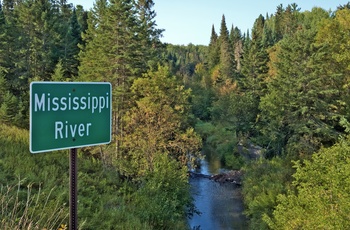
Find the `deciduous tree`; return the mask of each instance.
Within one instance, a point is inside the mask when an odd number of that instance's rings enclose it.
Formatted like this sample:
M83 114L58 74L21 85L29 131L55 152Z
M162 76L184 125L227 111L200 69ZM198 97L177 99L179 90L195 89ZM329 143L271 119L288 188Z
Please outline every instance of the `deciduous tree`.
M170 75L168 68L164 67L160 67L158 71L148 73L142 78L136 79L131 88L136 97L134 107L126 113L123 119L126 125L122 143L123 153L116 160L126 174L137 175L143 175L149 171L153 171L154 167L156 154L161 153L166 155L180 162L183 166L187 166L193 158L199 156L199 149L201 145L201 141L199 137L189 125L188 121L190 114L190 105L188 100L190 95L190 90L186 90L182 85L178 84L175 77ZM128 163L124 163L126 159Z

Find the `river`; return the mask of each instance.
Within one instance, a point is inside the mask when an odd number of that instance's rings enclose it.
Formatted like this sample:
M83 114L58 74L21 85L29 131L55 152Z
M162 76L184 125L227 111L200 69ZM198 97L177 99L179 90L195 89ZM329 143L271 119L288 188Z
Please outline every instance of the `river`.
M201 215L195 215L190 219L188 221L191 229L202 230L226 230L247 229L247 222L245 217L243 214L243 202L240 194L242 189L231 183L220 184L207 178L199 177L194 177L190 179L192 196L193 196L196 208L201 212ZM195 172L207 175L213 175L222 172L221 164L219 159L211 158L202 160L200 169L197 169Z

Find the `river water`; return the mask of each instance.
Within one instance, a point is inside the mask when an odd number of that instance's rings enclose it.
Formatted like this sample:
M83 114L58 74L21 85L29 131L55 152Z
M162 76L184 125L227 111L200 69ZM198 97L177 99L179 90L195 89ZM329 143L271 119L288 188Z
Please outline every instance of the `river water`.
M201 212L201 215L195 215L190 219L188 221L191 229L202 230L226 230L247 229L247 224L245 216L243 214L243 202L240 194L242 190L236 185L229 183L220 184L207 178L199 177L194 177L190 179L192 196L193 196L196 208ZM214 158L202 161L200 169L197 169L195 172L207 175L213 175L222 172L220 160Z

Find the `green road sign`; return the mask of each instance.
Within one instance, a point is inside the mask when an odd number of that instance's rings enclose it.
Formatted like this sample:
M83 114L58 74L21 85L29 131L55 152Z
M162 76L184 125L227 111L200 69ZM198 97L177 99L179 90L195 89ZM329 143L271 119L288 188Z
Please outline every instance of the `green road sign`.
M30 152L36 153L49 151L110 143L111 139L111 127L112 95L110 83L80 82L32 82L30 85Z

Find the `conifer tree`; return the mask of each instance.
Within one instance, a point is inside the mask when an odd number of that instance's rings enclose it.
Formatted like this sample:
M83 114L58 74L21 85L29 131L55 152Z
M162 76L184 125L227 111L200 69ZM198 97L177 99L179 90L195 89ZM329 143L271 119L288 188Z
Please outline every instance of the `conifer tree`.
M220 61L220 49L218 40L218 36L215 30L215 28L213 24L212 26L211 35L210 40L208 52L208 67L209 69L213 69Z
M0 64L2 73L8 84L9 90L13 93L17 95L24 90L23 86L27 83L21 79L19 79L19 75L23 70L19 68L18 64L21 60L20 54L18 51L20 48L19 39L21 35L19 28L16 22L17 15L14 9L14 1L10 1L6 0L8 1L4 1L1 10L1 19L0 50Z
M220 62L219 73L219 77L216 81L220 82L224 81L228 79L234 79L236 70L236 62L235 64L233 49L230 41L229 34L226 24L225 17L223 14L222 18L220 32L219 40L220 50Z
M9 45L8 37L8 33L7 29L8 27L2 5L0 3L0 34L0 66L3 72L8 66L8 58L9 52L7 52L7 48Z
M297 29L298 28L299 18L300 13L299 15L300 8L298 8L298 5L294 3L295 4L289 5L285 8L284 8L282 4L279 5L273 18L274 22L274 34L275 42L277 42L283 38L284 36L293 34Z
M335 11L335 17L333 18L327 14L323 14L323 17L328 19L323 21L316 37L316 47L322 47L324 55L320 57L323 63L321 72L328 76L324 87L331 91L339 92L339 94L334 97L326 97L327 101L333 109L335 114L339 114L349 121L350 119L350 110L349 103L350 99L349 82L350 70L349 66L350 58L350 43L347 35L350 31L350 27L348 22L350 19L350 9L344 8L345 9ZM319 9L314 9L311 13L315 14L317 11L320 16ZM316 20L316 17L311 17ZM324 10L323 13L327 13Z
M256 20L252 29L252 37L248 47L247 45L244 50L243 59L243 63L242 72L244 76L243 83L243 88L253 93L257 96L262 93L263 87L264 78L265 78L268 71L267 62L268 64L268 55L266 50L268 47L264 45L263 40L264 28L265 20L261 14Z
M57 64L54 72L51 78L52 78L52 81L65 81L68 79L66 78L65 78L64 74L64 70L62 65L62 61L60 60Z
M59 58L59 52L57 52L59 39L59 34L55 25L58 21L58 12L54 10L49 0L45 0L41 1L25 1L16 8L18 15L18 25L22 32L21 48L20 52L24 54L26 58L22 59L22 63L18 66L26 70L21 77L28 80L34 78L38 80L49 80L52 73Z
M84 34L88 26L87 23L88 15L88 11L85 11L81 5L77 5L75 8L77 16L77 19L81 29L82 34L83 32Z
M107 81L111 82L113 89L113 133L115 136L117 152L119 151L120 141L123 135L123 126L121 118L129 106L130 87L135 77L139 76L142 71L140 67L142 62L142 56L140 45L140 41L137 35L139 31L136 12L131 0L114 0L109 2L105 0L97 0L90 14L87 31L83 36L83 40L85 45L79 55L79 59L81 64L79 68L79 79L85 81Z
M151 67L155 69L159 63L160 53L163 48L160 38L162 35L163 29L158 29L155 19L157 13L153 10L154 4L153 0L138 0L136 4L138 19L140 22L140 27L139 25L140 33L138 34L138 38L141 44L142 53L143 59L142 68L142 72L147 71L147 68Z
M234 58L237 66L236 67L238 72L240 72L241 68L241 61L243 50L243 44L241 32L238 27L235 27L232 25L230 33L230 41L231 41L234 53Z
M268 83L268 92L261 100L260 106L265 123L261 131L269 137L270 144L280 151L284 148L294 155L303 154L310 154L317 150L324 144L334 143L338 135L334 128L337 124L337 120L340 114L334 111L330 104L335 104L339 99L339 87L335 84L329 85L328 81L334 78L335 74L329 75L325 74L322 58L324 52L320 47L312 46L316 33L314 30L300 30L292 37L285 38L279 43L280 47L277 50L278 61L275 64L277 68L277 75Z
M82 33L81 28L78 22L77 15L75 8L74 8L71 15L69 22L67 26L68 30L64 37L64 42L62 62L62 69L63 67L65 73L64 74L66 78L70 78L75 77L78 75L78 64L79 66L78 55L80 50L78 46L78 44L82 44L81 31Z

